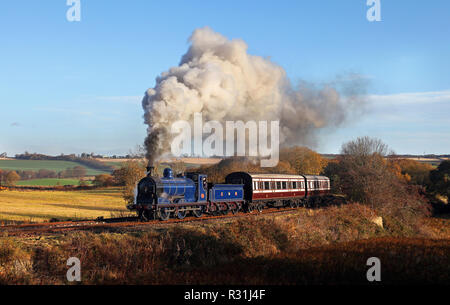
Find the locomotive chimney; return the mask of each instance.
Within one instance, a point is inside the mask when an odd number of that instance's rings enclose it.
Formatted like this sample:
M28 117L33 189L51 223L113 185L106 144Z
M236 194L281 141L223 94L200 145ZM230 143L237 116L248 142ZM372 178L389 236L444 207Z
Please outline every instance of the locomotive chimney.
M151 176L153 172L154 168L154 165L153 167L150 161L149 161L146 168L147 174L147 176Z

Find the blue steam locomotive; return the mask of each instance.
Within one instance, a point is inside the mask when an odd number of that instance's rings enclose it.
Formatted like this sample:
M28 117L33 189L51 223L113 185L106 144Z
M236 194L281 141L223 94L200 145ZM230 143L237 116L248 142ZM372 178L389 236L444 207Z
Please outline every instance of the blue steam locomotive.
M164 170L162 179L151 175L153 167L149 166L147 170L147 176L139 181L136 188L134 204L128 205L128 209L136 211L140 219L146 221L153 219L168 220L172 215L182 220L189 213L196 217L200 217L204 214L217 215L226 214L230 211L234 214L241 210L251 212L256 209L260 212L266 207L295 207L304 206L308 207L319 206L330 201L330 179L324 176L300 175L268 174L252 174L244 172L237 172L227 175L225 184L212 184L207 182L207 175L199 173L188 173L184 176L174 177L172 169L168 168Z
M208 184L206 175L198 173L189 173L185 176L174 177L172 169L168 168L164 170L162 179L151 175L152 167L147 167L147 177L140 180L136 188L134 204L128 206L128 209L137 211L139 218L145 221L152 219L168 220L172 214L182 220L188 213L192 213L196 217L201 217L205 212L214 215L225 214L229 212L235 213L242 209L244 202L243 184Z

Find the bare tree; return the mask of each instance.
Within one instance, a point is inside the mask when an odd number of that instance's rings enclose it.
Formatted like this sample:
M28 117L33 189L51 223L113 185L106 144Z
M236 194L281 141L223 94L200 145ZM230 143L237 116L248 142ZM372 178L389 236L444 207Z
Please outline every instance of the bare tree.
M345 155L360 156L364 157L369 156L375 154L382 156L386 156L390 152L388 146L379 139L375 138L371 138L367 136L363 137L358 137L357 139L343 144L341 150L341 154Z

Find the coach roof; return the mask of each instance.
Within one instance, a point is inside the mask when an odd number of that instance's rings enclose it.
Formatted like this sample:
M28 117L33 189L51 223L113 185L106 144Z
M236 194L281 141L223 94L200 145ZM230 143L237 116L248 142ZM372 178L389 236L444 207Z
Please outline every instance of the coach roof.
M299 179L303 180L304 178L309 179L329 180L329 178L325 176L315 175L301 175L281 174L277 174L263 173L265 174L257 173L248 173L252 178L253 179Z

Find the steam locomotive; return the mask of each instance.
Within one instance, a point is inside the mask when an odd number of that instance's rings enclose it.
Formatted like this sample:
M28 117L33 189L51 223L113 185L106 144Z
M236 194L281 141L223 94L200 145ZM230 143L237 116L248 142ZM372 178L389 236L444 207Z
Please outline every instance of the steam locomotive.
M134 203L126 208L136 211L141 220L146 221L153 219L167 220L172 216L182 220L189 213L196 217L200 217L204 214L217 215L223 215L230 212L234 214L240 211L249 212L256 210L260 212L265 208L272 207L298 207L302 206L309 207L317 206L326 201L326 197L330 194L330 179L324 176L302 175L268 174L253 174L245 172L234 172L226 176L225 183L221 184L207 183L207 175L200 173L188 173L184 176L174 177L172 169L168 168L164 170L162 178L152 176L152 167L147 167L147 176L139 181L136 188Z

